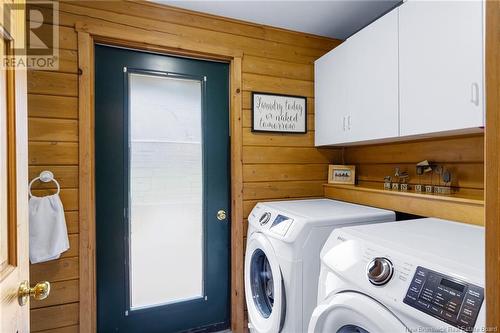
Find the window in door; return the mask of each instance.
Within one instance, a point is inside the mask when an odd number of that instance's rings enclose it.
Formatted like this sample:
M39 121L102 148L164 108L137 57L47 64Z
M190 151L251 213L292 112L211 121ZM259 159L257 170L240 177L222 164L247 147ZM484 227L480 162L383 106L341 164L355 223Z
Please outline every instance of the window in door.
M202 157L201 113L202 107L202 82L198 80L132 72L128 74L129 90L129 168L130 246L129 251L130 273L130 308L135 309L203 297L203 284ZM158 289L157 281L169 281Z

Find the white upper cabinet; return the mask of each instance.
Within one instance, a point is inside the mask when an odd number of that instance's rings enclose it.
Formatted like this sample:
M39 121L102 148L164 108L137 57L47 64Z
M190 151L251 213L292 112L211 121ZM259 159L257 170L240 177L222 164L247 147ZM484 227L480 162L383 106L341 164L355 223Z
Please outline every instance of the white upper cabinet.
M399 133L398 102L398 10L393 10L351 37L346 41L349 52L345 66L350 77L348 88L350 92L348 101L347 124L348 142L356 142L386 138L397 137Z
M481 1L407 1L399 7L400 117L400 135L404 136L476 128L484 126L483 59L483 10Z
M317 146L389 141L399 137L412 137L447 134L456 134L480 131L484 124L484 50L483 1L431 1L409 0L377 20L348 39L338 47L315 62L315 107L316 123L315 142Z
M327 145L344 142L348 139L346 131L347 127L347 121L346 114L348 111L350 98L349 93L350 70L347 65L349 61L348 56L348 50L343 43L335 49L316 61L315 66L315 146Z
M315 137L316 146L340 144L399 136L398 135L398 14L396 10L387 14L348 39L338 47L316 61L315 66L315 124L316 128Z

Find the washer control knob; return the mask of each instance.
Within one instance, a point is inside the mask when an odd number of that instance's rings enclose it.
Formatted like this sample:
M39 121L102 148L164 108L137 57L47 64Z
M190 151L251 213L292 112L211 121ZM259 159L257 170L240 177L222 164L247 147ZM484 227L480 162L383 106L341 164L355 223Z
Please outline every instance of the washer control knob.
M271 213L270 212L266 212L260 217L259 221L260 225L264 225L268 223L271 217Z
M367 269L367 273L368 279L373 285L381 286L389 282L393 275L394 271L393 264L389 259L382 257L376 257L368 264Z

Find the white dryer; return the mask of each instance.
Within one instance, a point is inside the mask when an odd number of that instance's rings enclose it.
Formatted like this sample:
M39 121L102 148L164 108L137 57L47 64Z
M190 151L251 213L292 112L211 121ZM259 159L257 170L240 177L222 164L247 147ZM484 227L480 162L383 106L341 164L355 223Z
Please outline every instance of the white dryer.
M322 246L334 228L350 225L395 221L395 212L326 199L315 199L258 203L250 213L245 262L245 289L250 331L258 333L276 333L280 332L297 333L306 332L310 316L316 304L317 288L320 264L319 254Z
M484 228L476 226L430 218L383 224L379 226L367 226L351 227L334 230L321 251L321 270L318 291L318 304L312 315L309 327L309 333L352 333L444 332L481 331L485 325L484 284L485 273L484 260Z

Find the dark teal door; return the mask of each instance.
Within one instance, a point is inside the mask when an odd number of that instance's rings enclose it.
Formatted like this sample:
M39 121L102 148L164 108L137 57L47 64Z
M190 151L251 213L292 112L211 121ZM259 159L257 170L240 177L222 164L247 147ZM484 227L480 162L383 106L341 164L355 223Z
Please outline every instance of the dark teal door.
M97 308L99 333L112 332L163 333L188 331L207 332L220 330L229 327L229 187L229 66L225 63L197 60L96 45L95 52L95 123Z

